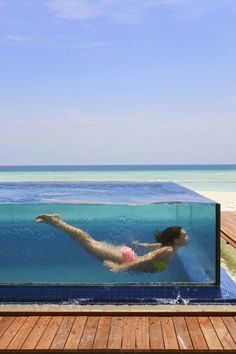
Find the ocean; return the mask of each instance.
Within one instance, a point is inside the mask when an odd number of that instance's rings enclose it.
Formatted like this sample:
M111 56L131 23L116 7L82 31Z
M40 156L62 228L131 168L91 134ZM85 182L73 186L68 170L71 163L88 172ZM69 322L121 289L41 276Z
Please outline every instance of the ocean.
M24 182L64 182L105 181L129 181L144 182L171 181L182 185L196 191L213 191L236 192L236 165L87 165L82 165L78 166L0 166L0 183L4 184L11 182L17 183Z

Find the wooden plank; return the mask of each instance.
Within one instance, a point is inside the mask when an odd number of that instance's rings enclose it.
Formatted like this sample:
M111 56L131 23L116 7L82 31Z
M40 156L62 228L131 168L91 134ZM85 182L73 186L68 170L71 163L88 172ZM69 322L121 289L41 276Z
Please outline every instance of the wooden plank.
M122 317L114 316L113 318L112 316L110 331L108 340L108 344L107 348L110 349L121 349L122 345L123 324L123 319Z
M70 332L66 343L64 349L69 350L75 350L78 348L79 344L84 328L85 324L87 320L87 316L76 316L74 323Z
M221 222L230 222L230 223L235 225L236 227L236 216L234 212L222 212L221 215Z
M221 221L230 221L234 224L236 225L236 212L229 211L227 212L228 211L225 211L221 212Z
M193 347L192 343L184 317L173 317L173 320L177 338L179 345L180 349L186 350L190 350L194 348Z
M234 247L236 248L236 213L234 212L222 212L221 215L221 228L220 226L221 233L221 237L225 239L225 241L229 243Z
M189 317L185 317L185 319L188 329L192 342L193 346L195 350L200 350L204 351L208 350L208 347L202 332L200 326L196 317L191 316Z
M31 349L31 350L35 348L43 333L51 318L50 316L40 316L37 321L35 325L32 329L30 333L24 342L21 347L21 349Z
M50 347L51 350L62 350L64 347L75 319L75 316L65 316L62 321L60 326L54 338Z
M95 337L98 324L99 320L99 317L97 316L92 316L87 318L84 329L79 345L78 349L92 349Z
M234 239L236 238L235 233L235 226L233 226L229 224L226 224L226 223L221 226L221 231L227 235L228 235Z
M220 317L214 316L215 317L210 317L210 320L213 326L215 331L217 334L222 346L223 346L224 349L236 349L236 346L233 339L232 338L224 323Z
M95 338L93 346L93 349L106 349L108 341L108 338L110 330L111 320L111 316L101 316L99 319L99 321Z
M233 247L236 248L236 239L235 242L232 238L225 234L221 232L221 237L229 244Z
M16 317L8 328L3 334L0 339L0 349L6 349L9 344L13 339L19 330L26 320L28 318L25 316L19 316L17 317Z
M174 350L179 349L178 343L172 319L171 317L161 317L161 323L163 335L165 349L170 349Z
M37 345L36 344L36 349L41 350L48 350L58 330L63 319L63 316L54 316L53 318L52 316L48 324L39 341Z
M32 329L37 321L39 317L40 316L29 316L24 323L14 338L8 346L7 349L16 349L20 348L26 339Z
M203 317L199 316L198 319L199 323L208 346L210 350L217 350L222 349L222 346L217 336L211 323L209 318L207 317Z
M236 226L235 222L233 221L235 220L230 219L232 220L227 220L223 219L221 222L221 229L226 228L228 228L230 230L234 230Z
M221 232L223 232L223 233L227 234L234 239L236 238L235 234L235 230L236 226L233 226L231 223L231 225L224 223L221 227Z
M124 318L123 316L123 328L122 345L122 349L125 350L130 350L135 348L135 337L136 327L137 317L135 316L129 317L125 316Z
M139 350L145 350L150 349L149 340L149 321L147 316L143 317L138 317L136 323L136 331L135 335L136 341L136 349Z
M15 318L15 316L6 316L8 317L3 317L0 323L0 338L3 334L11 324Z
M235 344L236 342L236 323L235 319L231 316L222 316L222 319L224 323L231 335L234 340Z
M149 324L150 342L150 348L154 350L158 350L164 349L164 343L161 325L161 321L160 317L149 317Z

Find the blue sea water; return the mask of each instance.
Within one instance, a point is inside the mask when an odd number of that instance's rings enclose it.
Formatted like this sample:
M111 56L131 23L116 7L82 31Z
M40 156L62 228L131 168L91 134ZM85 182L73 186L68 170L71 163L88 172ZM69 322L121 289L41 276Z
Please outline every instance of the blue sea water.
M113 166L108 166L4 166L0 166L0 183L13 182L68 182L97 181L130 181L143 182L170 181L178 183L193 190L199 191L225 191L236 192L236 165L141 165Z

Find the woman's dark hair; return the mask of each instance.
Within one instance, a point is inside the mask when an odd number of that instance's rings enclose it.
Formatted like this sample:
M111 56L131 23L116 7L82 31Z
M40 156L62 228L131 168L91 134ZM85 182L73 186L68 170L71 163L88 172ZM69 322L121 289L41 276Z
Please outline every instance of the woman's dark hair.
M178 239L181 233L182 227L178 226L172 226L167 228L161 232L158 232L154 234L157 243L160 243L164 246L171 245L175 239Z

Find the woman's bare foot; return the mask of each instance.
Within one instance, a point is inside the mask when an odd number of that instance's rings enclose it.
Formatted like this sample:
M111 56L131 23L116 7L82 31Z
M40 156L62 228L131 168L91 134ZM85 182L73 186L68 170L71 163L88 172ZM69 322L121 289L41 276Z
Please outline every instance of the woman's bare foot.
M36 222L40 223L40 222L49 224L54 225L59 221L60 221L60 215L56 214L48 215L50 214L41 214L43 215L38 215L36 218Z

